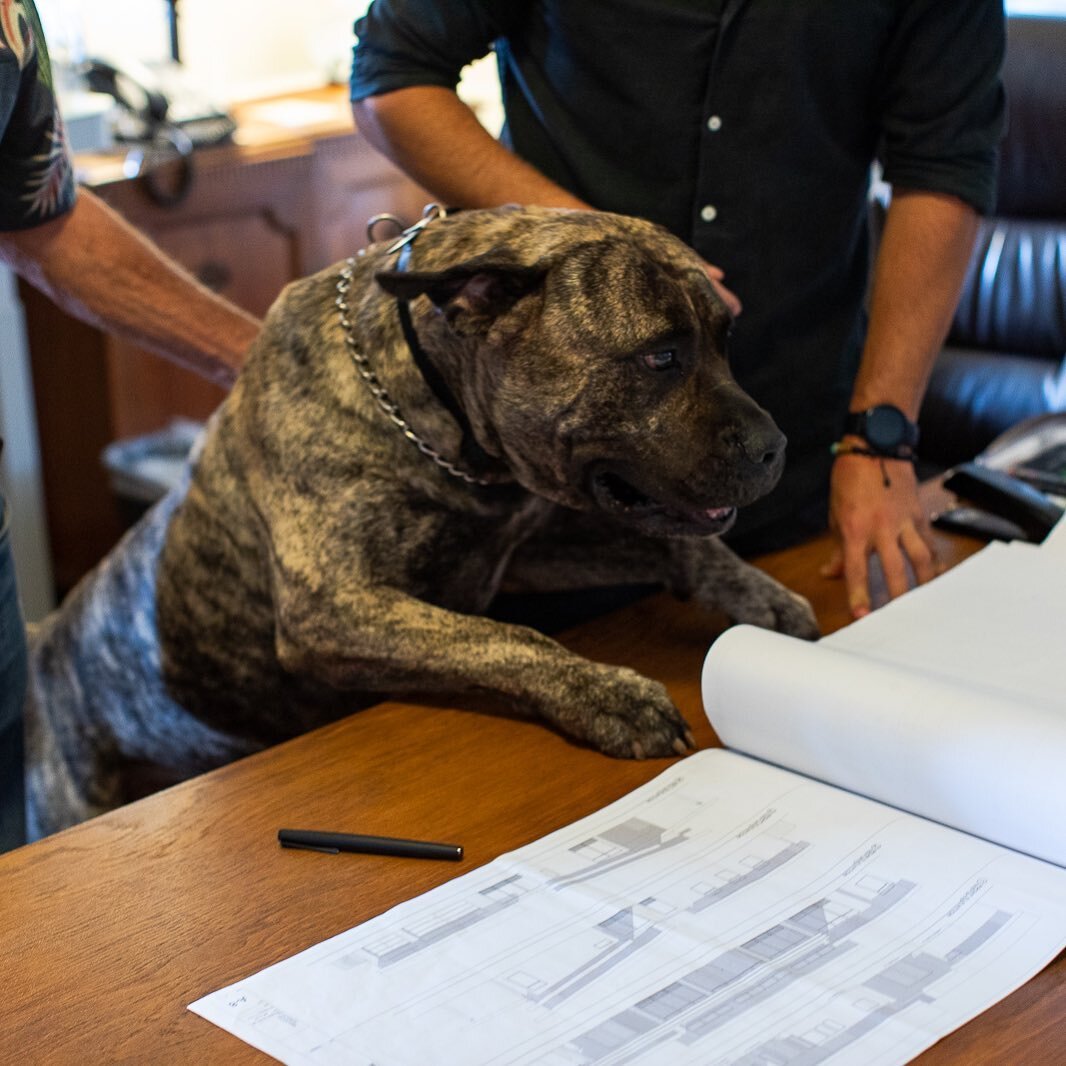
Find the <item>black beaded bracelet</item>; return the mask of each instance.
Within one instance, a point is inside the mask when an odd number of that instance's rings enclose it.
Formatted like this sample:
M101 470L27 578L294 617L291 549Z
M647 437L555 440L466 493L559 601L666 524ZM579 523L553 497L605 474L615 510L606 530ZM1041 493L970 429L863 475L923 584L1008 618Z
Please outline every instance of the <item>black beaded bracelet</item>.
M897 452L880 451L870 447L865 447L844 441L840 441L831 445L830 449L834 457L841 455L855 454L873 458L892 459L916 463L917 455L909 448L902 448Z
M880 460L883 483L886 488L890 487L891 483L885 463L888 459L909 462L913 465L918 458L911 449L897 453L886 453L870 448L844 441L840 441L831 445L830 450L835 459L843 455L857 455Z

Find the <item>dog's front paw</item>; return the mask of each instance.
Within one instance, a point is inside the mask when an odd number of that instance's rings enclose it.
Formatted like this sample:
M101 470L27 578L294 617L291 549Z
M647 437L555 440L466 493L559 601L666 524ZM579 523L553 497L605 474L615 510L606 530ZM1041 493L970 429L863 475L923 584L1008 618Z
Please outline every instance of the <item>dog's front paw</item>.
M589 663L576 671L565 670L560 679L566 687L561 699L542 709L543 715L564 731L605 753L620 758L664 757L686 753L696 745L687 724L671 700L664 686L630 669Z
M802 596L792 591L773 578L754 567L746 566L742 581L736 582L728 598L717 596L718 604L734 622L750 624L780 632L803 639L814 640L821 636L817 621L809 602Z

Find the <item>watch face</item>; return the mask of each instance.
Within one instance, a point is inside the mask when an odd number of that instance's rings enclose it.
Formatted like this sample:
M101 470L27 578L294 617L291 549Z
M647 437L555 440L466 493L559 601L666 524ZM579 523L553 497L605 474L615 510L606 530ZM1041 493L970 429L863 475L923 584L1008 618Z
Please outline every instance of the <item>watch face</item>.
M904 414L897 408L887 405L878 405L866 412L865 423L865 436L870 445L879 449L894 449L909 442L909 424Z

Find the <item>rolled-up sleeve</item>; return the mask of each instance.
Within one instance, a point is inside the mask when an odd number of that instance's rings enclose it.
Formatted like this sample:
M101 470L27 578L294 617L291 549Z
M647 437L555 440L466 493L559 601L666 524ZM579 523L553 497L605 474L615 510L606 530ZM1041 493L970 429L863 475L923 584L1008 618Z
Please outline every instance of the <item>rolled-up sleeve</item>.
M917 0L907 4L887 50L881 99L883 138L881 153L885 179L895 186L954 195L984 214L994 207L998 145L1003 129L1005 106L1001 75L1005 38L1005 22L1001 0L953 0Z
M376 0L353 28L356 36L350 83L350 97L352 101L410 86L429 85L455 88L463 67L488 53L494 41L506 32L524 6L518 2L479 3L474 0L449 0L445 5L436 0Z

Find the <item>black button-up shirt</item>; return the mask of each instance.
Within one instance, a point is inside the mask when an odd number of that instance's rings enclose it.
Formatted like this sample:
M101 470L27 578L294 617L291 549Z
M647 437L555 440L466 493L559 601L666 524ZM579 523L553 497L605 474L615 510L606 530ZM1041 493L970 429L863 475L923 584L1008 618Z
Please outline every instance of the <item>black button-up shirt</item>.
M462 66L496 46L507 121L502 140L558 183L599 208L646 217L665 226L726 272L726 283L744 302L730 350L737 379L772 413L789 438L789 466L780 489L743 516L751 526L777 519L825 490L830 444L840 433L862 344L868 252L866 206L871 161L880 158L886 181L902 187L951 194L984 211L991 208L1004 101L999 75L1004 39L1003 3L992 0L525 0L376 0L357 25L351 88L353 100L417 84L455 86Z

